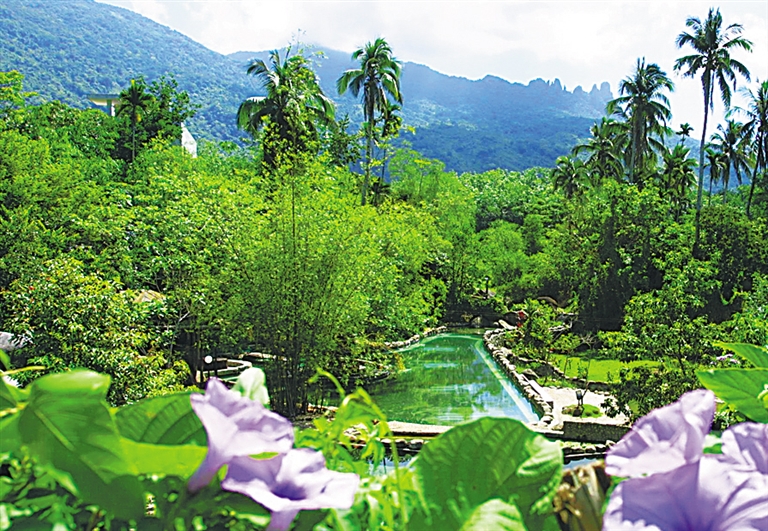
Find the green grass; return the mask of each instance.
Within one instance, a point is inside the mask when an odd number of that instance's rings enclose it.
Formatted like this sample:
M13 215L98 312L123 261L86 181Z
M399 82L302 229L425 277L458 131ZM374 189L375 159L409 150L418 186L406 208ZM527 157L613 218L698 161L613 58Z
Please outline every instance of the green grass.
M595 359L590 362L586 359L574 356L569 357L559 354L553 354L548 358L551 364L564 371L567 377L581 377L589 364L589 380L610 383L618 381L620 369L625 367L630 368L640 366L661 366L662 362L647 360L639 360L628 362L623 362L618 360L602 359Z
M582 413L579 415L573 415L579 406L575 404L573 405L567 406L562 409L562 413L567 415L576 416L583 418L597 418L602 416L603 414L600 408L590 404L584 404Z

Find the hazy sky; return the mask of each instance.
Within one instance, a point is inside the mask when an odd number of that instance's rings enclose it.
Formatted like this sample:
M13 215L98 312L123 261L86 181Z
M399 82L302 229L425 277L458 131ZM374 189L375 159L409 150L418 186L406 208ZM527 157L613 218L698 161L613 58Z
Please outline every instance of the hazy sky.
M386 38L398 59L424 64L440 72L475 79L491 74L524 84L535 78L558 79L571 91L577 84L586 89L607 80L615 94L620 80L631 74L639 57L658 64L674 81L677 89L671 98L674 115L673 127L688 121L700 133L703 103L699 81L673 74L674 60L685 53L675 47L675 38L684 29L687 16L706 17L709 6L719 6L726 25L737 22L744 26L744 35L754 43L751 55L739 50L732 54L749 67L753 79L768 80L768 0L707 2L695 1L487 1L416 1L306 0L302 1L178 0L98 0L133 10L184 34L218 52L259 51L285 46L298 34L303 42L348 52L379 36Z

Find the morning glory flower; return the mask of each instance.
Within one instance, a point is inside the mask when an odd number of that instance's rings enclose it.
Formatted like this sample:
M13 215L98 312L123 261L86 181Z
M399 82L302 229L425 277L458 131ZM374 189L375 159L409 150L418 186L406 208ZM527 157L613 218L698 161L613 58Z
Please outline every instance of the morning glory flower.
M218 379L210 379L207 385L205 394L192 394L190 398L193 409L202 422L208 436L208 451L203 462L188 482L188 488L192 493L208 485L221 467L239 456L248 456L266 453L284 453L292 448L294 439L293 427L290 421L271 411L259 403L230 390Z
M710 390L696 390L684 394L679 400L667 406L655 410L637 421L630 432L611 448L606 457L606 472L610 475L624 477L634 477L672 470L684 464L696 462L701 458L705 438L710 430L715 410L715 396Z
M687 393L676 402L653 412L640 421L629 435L612 449L606 457L606 469L610 474L632 477L618 484L611 496L603 520L603 530L692 531L759 530L768 529L768 426L755 423L743 423L729 428L722 436L722 454L702 454L704 437L709 430L714 408L714 394L700 390Z
M223 489L241 493L248 496L271 511L271 520L267 531L283 531L288 529L299 511L332 508L349 509L353 503L354 496L360 481L356 474L332 471L325 468L325 459L321 453L307 448L294 449L270 459L260 460L247 457L237 457L231 461L225 478L220 485Z

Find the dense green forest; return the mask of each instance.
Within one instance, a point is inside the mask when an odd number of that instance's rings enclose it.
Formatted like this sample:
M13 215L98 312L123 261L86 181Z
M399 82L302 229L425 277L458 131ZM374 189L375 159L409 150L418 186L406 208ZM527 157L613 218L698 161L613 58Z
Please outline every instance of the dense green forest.
M85 365L113 375L112 402L121 403L195 382L203 357L258 351L268 356L277 409L293 416L311 402L309 380L319 366L350 384L399 363L382 345L458 316L497 315L524 307L530 317L520 335L510 334L509 343L536 358L582 354L621 361L654 360L653 367L617 366L615 410L638 415L696 386L695 369L718 361L717 341L768 343L768 289L766 157L766 82L748 94L750 107L734 111L710 136L703 130L699 162L690 157L690 128L671 130L667 94L674 86L660 66L642 59L621 84L602 121L553 168L456 174L445 170L445 163L397 143L403 131L401 69L385 40L378 39L354 53L357 66L342 73L336 88L362 102L363 123L358 134L346 119L339 119L313 69L313 60L299 48L277 51L252 63L248 71L267 96L242 101L235 123L255 141L245 147L232 143L203 143L195 159L178 146L181 123L196 114L196 101L171 78L135 79L122 91L116 117L54 101L37 105L17 72L3 73L0 144L2 214L0 229L0 327L27 342L14 356L14 365L40 364L52 370ZM749 70L734 57L703 72L730 81L717 89L729 100L733 84ZM674 68L692 76L702 74L700 35L683 33L678 40L701 55L683 56ZM751 44L735 28L717 30L746 51ZM729 190L727 175L750 175L750 184ZM704 189L704 173L726 185L720 193ZM348 169L359 161L360 174Z

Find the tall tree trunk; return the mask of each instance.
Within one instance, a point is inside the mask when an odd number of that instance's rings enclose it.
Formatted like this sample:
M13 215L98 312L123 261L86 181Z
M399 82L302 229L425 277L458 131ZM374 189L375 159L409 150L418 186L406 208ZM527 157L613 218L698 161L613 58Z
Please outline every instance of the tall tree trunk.
M704 166L704 149L706 138L706 134L709 106L709 86L711 83L704 82L704 117L702 131L702 135L700 143L699 166L699 171L697 197L697 201L695 219L695 234L693 250L694 258L698 255L700 240L700 216L702 205Z
M367 195L370 184L370 179L372 155L372 147L373 141L372 134L373 132L369 123L368 127L366 149L366 154L365 171L364 180L361 192L361 205L365 207L366 203Z
M725 205L727 200L727 192L729 184L730 174L730 158L725 169L723 176L723 205Z
M749 194L746 209L746 214L749 219L750 217L750 211L753 194L758 173L759 161L756 160L754 169L751 181Z

